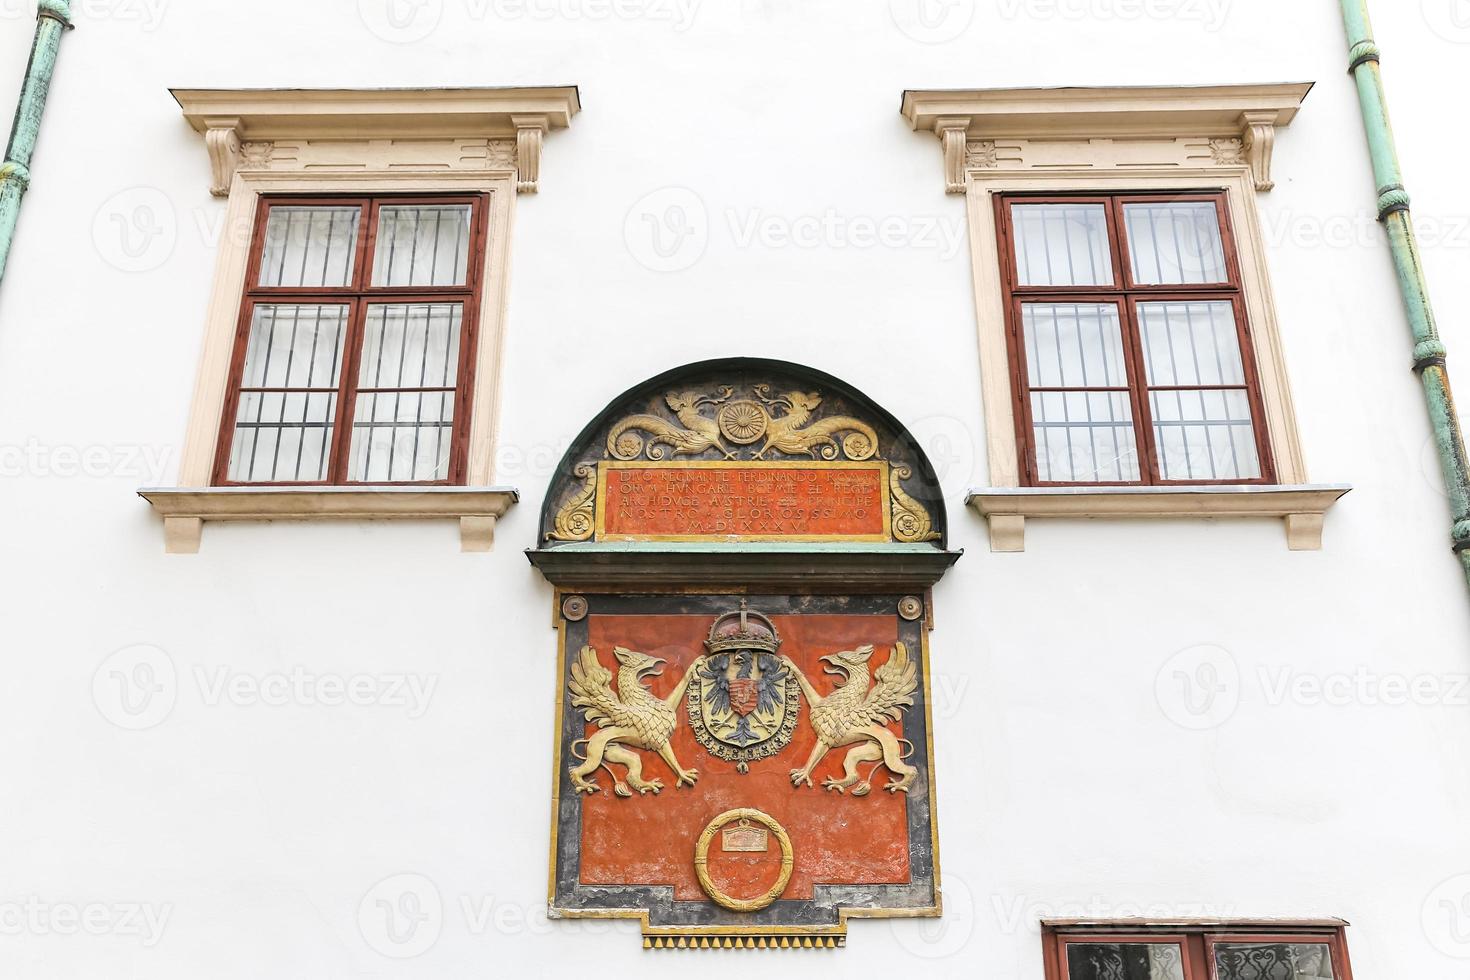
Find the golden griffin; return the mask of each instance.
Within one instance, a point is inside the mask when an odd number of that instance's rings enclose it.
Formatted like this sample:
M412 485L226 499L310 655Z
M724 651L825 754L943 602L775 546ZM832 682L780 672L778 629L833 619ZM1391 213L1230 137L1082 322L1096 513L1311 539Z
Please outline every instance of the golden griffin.
M578 660L572 663L569 685L573 707L582 709L586 720L599 728L590 738L578 740L572 747L585 744L586 752L580 764L570 770L571 783L578 793L592 793L601 789L590 776L601 766L614 778L614 793L621 798L632 796L629 787L641 794L660 792L664 784L658 779L643 779L642 758L633 748L654 751L676 775L678 785L696 785L698 770L682 768L675 756L670 741L689 682L705 660L701 658L691 665L672 693L665 699L656 698L642 682L645 677L658 675L664 660L617 646L613 651L619 665L616 692L611 685L613 673L602 665L594 648L582 647ZM621 781L609 764L626 767L627 782Z
M913 705L917 686L917 671L904 643L898 642L887 662L872 674L877 683L870 689L868 663L875 650L870 644L819 658L831 665L823 670L840 678L835 690L823 698L790 658L783 658L787 667L795 673L809 705L809 719L818 740L805 766L790 773L793 786L812 785L811 772L832 748L852 746L845 759L843 779L824 779L823 787L841 793L854 784L853 796L865 796L871 789L871 777L881 763L894 777L884 787L891 793L908 791L918 771L903 760L912 752L912 744L894 735L885 725L901 719L903 710ZM858 775L860 765L874 762L866 777ZM901 746L908 744L911 752L903 752Z

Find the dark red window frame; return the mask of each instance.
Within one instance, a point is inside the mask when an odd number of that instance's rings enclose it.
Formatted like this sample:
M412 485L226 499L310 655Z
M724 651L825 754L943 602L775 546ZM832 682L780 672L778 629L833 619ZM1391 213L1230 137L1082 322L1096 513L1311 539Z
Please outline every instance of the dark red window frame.
M1236 248L1225 191L1175 192L1159 193L1074 194L1012 193L994 195L994 203L999 240L1016 435L1023 483L1028 486L1050 486L1275 484L1276 480L1256 360L1246 311ZM1138 481L1043 481L1039 480L1030 393L1030 388L1021 315L1022 303L1027 302L1092 302L1118 305L1140 477ZM1190 390L1240 388L1236 386L1148 386L1137 314L1139 301L1184 301L1201 299L1228 299L1233 305L1261 475L1250 479L1165 480L1160 473L1149 392L1178 388ZM1105 208L1114 283L1110 286L1021 286L1014 249L1011 204L1016 204L1099 204ZM1213 201L1217 213L1228 280L1221 284L1144 286L1133 282L1123 210L1125 204Z
M1335 921L1245 921L1200 923L1178 922L1147 924L1124 922L1042 923L1042 938L1046 980L1068 980L1066 947L1071 944L1141 944L1178 943L1183 949L1184 980L1218 980L1213 952L1215 945L1222 943L1280 943L1321 944L1329 946L1335 980L1352 980L1344 923Z
M347 195L262 195L258 202L227 390L220 422L213 481L216 486L461 485L465 482L476 347L489 220L488 193L461 194ZM463 303L448 474L445 479L425 481L364 482L347 480L365 315L370 303L414 303L447 301ZM254 308L260 304L335 303L349 307L327 479L318 481L241 481L228 479L230 455ZM464 285L396 287L371 285L380 209L385 206L469 204L471 211L470 247ZM259 285L267 222L271 206L358 206L362 209L358 227L352 282L344 287L272 287Z

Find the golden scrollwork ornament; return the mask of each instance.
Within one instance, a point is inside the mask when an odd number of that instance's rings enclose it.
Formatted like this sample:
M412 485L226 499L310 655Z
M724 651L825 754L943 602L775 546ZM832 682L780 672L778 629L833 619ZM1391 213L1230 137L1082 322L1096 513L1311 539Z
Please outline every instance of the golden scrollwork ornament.
M546 533L546 539L562 541L585 541L592 537L595 529L594 503L597 489L597 470L594 465L583 463L575 466L574 474L583 480L583 485L568 497L554 519L553 529Z

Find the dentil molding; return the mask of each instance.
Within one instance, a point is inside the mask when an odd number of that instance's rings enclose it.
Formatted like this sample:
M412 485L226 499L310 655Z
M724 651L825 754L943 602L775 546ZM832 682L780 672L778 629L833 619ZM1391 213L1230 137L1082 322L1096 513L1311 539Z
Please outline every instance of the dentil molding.
M539 88L407 89L376 90L212 89L171 89L189 124L203 135L211 164L211 193L227 197L234 174L243 171L399 170L513 171L519 192L537 191L543 142L547 132L567 127L580 106L576 87Z
M1185 87L1065 88L963 90L907 90L900 109L914 130L934 132L943 147L946 191L964 194L969 170L1093 170L1113 166L1167 170L1188 167L1248 168L1257 191L1272 189L1271 165L1276 129L1290 124L1312 86L1308 83Z

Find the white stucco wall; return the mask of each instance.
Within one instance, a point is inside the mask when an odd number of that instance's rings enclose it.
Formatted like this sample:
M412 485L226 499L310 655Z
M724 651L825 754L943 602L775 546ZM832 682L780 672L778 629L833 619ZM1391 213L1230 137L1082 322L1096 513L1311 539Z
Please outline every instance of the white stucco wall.
M381 0L77 0L0 303L0 607L4 612L0 726L0 974L31 978L685 976L692 970L1039 979L1041 915L1344 916L1359 977L1450 977L1465 971L1470 919L1443 906L1469 894L1470 750L1470 619L1386 249L1371 219L1372 184L1335 4L1236 0L1151 6L1176 16L1123 17L1109 0L1061 5L1091 13L1071 20L1046 3L960 0L931 44L900 31L887 1L703 0L687 22L652 0L626 0L650 16L531 15L471 0L430 0L405 34L383 28ZM933 653L939 820L947 916L940 922L855 922L847 951L812 959L643 954L634 924L544 923L554 687L550 589L524 560L553 463L583 422L626 386L680 363L729 354L803 361L866 390L925 440L943 477L960 563L937 589ZM1261 204L1304 447L1313 480L1357 487L1329 517L1323 552L1288 553L1278 522L1032 523L1024 555L993 555L963 493L986 482L975 327L962 198L944 196L937 141L911 133L897 112L903 88L1317 80L1318 86L1276 148L1276 189ZM175 481L224 203L208 196L207 156L166 90L170 86L357 87L579 84L585 112L547 144L541 193L516 203L498 479L523 491L489 555L461 555L452 524L210 525L197 557L164 556L159 522L133 489ZM1470 386L1470 209L1462 173L1470 138L1455 112L1470 71L1470 28L1456 28L1451 0L1379 1L1376 12L1393 107L1452 368ZM423 874L443 899L436 943L418 958L387 959L359 928L359 906L387 876ZM227 687L299 670L319 677L367 676L386 697L395 676L433 685L425 705L332 706L297 694L274 706ZM841 220L903 218L914 247L859 247L843 236L808 248L741 237L752 218L786 224L831 213ZM682 192L707 215L703 256L678 272L651 272L642 213ZM111 673L141 663L136 644L166 653L146 730L124 729ZM0 0L0 105L13 105L32 29L29 0ZM1224 670L1217 725L1194 731L1175 675L1207 657ZM1427 678L1435 705L1387 704L1382 678ZM1290 685L1362 673L1366 691L1317 700ZM92 905L94 936L65 918Z

